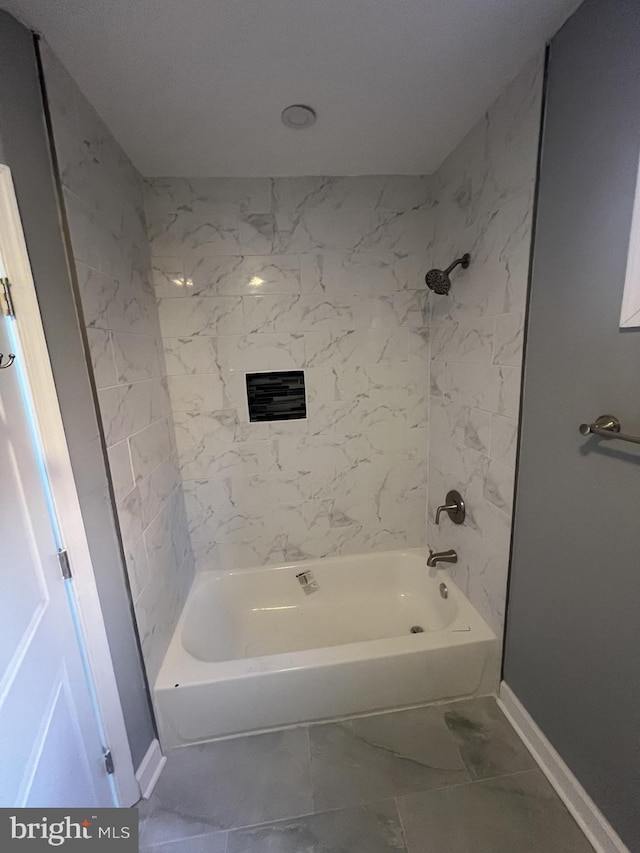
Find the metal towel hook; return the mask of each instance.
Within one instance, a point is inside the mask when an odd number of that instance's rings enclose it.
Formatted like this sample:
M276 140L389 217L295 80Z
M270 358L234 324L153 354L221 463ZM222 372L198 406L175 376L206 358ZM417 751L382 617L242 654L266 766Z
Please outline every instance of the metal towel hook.
M0 353L0 369L5 369L9 367L14 363L16 356L12 353L8 354L6 363L4 363L5 357L3 353Z

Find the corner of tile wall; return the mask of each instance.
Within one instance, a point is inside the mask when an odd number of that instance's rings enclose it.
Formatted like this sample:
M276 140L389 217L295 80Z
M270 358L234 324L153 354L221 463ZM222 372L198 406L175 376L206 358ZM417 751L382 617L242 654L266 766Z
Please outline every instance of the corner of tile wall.
M437 198L434 250L440 267L467 251L472 255L469 269L453 272L451 294L433 297L432 312L428 518L428 543L436 550L453 548L458 552L459 564L451 567L453 577L498 636L502 638L509 555L521 373L523 328L527 286L542 92L543 56L531 61L442 165L435 177ZM435 510L450 489L459 489L467 504L467 518L463 526L455 526L445 517L435 526Z
M183 496L156 301L151 279L151 266L143 203L142 179L113 137L49 48L43 42L42 51L56 149L88 341L98 397L127 568L148 677L152 684L194 575L194 568Z

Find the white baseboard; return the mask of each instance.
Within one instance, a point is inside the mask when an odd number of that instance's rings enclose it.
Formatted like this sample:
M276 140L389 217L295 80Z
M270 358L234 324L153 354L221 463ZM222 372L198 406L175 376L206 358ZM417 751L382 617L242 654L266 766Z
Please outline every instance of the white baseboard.
M500 685L498 703L510 722L521 738L545 775L594 848L597 853L630 853L627 848L566 764L545 736L514 693L503 680Z
M140 788L142 799L149 799L151 795L166 762L166 757L162 754L160 744L158 740L154 739L148 749L135 775Z

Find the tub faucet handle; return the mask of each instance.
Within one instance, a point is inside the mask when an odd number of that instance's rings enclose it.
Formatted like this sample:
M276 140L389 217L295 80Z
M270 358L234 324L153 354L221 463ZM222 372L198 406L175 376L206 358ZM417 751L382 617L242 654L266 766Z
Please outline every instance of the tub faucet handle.
M462 524L465 518L466 511L464 501L459 492L455 490L451 490L446 494L446 504L437 507L435 521L438 526L440 519L441 512L447 512L451 520L456 524Z

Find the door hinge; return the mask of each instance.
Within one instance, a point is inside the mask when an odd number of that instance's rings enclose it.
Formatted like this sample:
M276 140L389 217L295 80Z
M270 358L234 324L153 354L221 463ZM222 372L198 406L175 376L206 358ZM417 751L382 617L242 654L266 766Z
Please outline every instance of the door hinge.
M64 579L70 579L72 575L68 553L65 549L60 549L57 553L58 559L60 566L61 572Z
M106 772L109 776L110 775L114 774L114 763L112 753L110 749L107 749L104 754L104 760Z
M0 278L0 301L3 315L10 317L15 317L15 312L10 290L11 284L8 278Z

